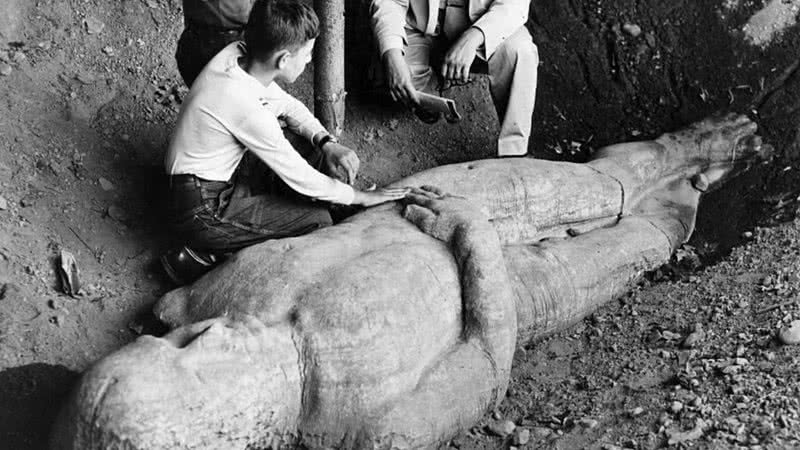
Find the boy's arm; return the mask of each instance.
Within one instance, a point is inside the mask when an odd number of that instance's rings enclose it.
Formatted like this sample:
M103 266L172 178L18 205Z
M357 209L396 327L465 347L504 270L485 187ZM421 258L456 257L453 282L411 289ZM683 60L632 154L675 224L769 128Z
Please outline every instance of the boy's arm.
M303 103L288 94L284 93L285 106L283 114L280 118L285 121L288 128L294 133L304 137L309 141L316 144L314 140L315 136L323 136L327 134L327 130Z
M298 153L284 136L277 119L264 109L262 114L249 114L246 119L233 130L234 136L245 146L262 160L293 190L309 197L341 204L352 204L354 199L354 191L351 186L329 177L316 170Z
M356 177L360 163L357 155L352 149L333 142L323 146L319 146L320 140L329 134L328 132L304 104L284 91L285 106L281 117L292 132L306 138L323 152L329 174L335 174L339 179L348 183L352 183Z

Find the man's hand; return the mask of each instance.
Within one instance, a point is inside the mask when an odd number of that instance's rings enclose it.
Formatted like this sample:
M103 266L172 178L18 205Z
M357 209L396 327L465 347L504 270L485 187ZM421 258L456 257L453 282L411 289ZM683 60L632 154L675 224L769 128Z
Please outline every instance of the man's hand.
M353 204L359 205L367 207L374 206L382 203L404 199L412 189L408 188L382 188L373 190L361 191L356 190Z
M330 176L348 184L352 184L355 180L360 166L360 162L356 152L345 146L335 142L328 142L321 149L324 155L327 172Z
M465 31L446 53L441 70L441 74L444 79L463 82L469 81L469 75L471 66L475 58L478 47L483 44L485 39L482 31L474 26Z
M386 50L383 57L386 75L386 80L389 88L389 92L393 100L401 102L409 107L419 104L419 100L416 90L413 85L411 71L400 49L395 49Z

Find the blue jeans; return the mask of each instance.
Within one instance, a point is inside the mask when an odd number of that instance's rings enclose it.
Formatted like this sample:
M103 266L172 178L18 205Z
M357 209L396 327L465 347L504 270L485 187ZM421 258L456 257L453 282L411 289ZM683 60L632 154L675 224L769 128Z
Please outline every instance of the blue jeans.
M254 181L240 170L232 181L225 182L204 180L193 175L171 175L168 208L169 220L175 236L184 244L196 249L214 253L224 253L237 251L245 247L267 240L301 235L332 224L328 203L313 200L296 193L286 186L274 173L268 172L259 188L265 191L254 194Z

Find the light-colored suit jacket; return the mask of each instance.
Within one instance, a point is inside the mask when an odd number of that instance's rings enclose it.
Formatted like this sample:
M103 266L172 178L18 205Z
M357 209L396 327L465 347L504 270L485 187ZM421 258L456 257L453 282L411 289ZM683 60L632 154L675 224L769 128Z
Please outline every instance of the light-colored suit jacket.
M371 5L372 27L378 42L381 55L391 48L403 48L406 41L405 27L409 26L429 35L433 34L436 27L440 0L372 0ZM489 58L503 41L526 23L530 6L530 0L465 0L471 25L481 30L485 37L485 58Z

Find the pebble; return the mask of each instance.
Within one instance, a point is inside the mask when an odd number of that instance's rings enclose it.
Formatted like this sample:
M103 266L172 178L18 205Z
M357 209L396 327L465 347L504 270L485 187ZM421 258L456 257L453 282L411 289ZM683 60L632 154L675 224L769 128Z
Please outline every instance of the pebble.
M679 401L673 401L671 405L670 404L670 409L673 413L677 413L680 412L683 408L683 403Z
M635 417L636 417L644 413L644 409L641 407L636 407L630 411L630 416Z
M539 440L546 438L552 434L552 430L550 428L544 427L535 427L533 428L532 429L532 435Z
M531 434L530 430L523 428L518 428L515 432L513 442L515 446L524 445L529 442Z
M5 63L0 63L0 76L7 76L11 74L13 70L11 66Z
M0 210L7 210L8 208L8 201L2 196L0 196Z
M98 34L102 32L105 28L105 24L101 21L93 17L88 17L83 21L85 29L88 34Z
M514 432L516 426L513 421L507 420L503 420L492 423L488 426L489 431L500 437L506 437L510 435Z
M795 320L781 330L778 337L780 341L784 344L789 345L794 345L800 343L800 320Z
M113 219L119 222L125 222L128 217L126 211L121 207L114 205L110 205L107 210L107 215Z
M654 34L651 32L649 32L645 34L645 39L647 43L651 48L655 48L656 44L656 38Z
M104 191L110 191L114 189L115 189L115 187L113 183L106 179L102 177L98 180L101 187Z
M688 348L693 348L704 341L706 336L701 324L696 323L694 329L684 340L681 347Z
M638 37L642 32L642 31L641 27L635 24L631 24L630 23L622 25L622 30L628 34L633 37Z
M583 427L588 429L592 429L596 428L599 424L599 422L598 421L593 419L583 418L584 419L580 419L578 423Z
M27 59L27 57L24 52L18 51L17 51L10 53L10 57L12 62L16 64L20 64L21 63Z

